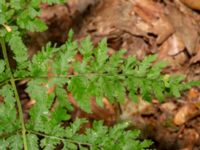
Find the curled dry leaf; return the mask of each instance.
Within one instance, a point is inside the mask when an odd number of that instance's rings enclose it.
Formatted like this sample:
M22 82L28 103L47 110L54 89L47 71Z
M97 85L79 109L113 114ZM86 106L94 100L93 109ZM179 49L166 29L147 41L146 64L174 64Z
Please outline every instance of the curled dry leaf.
M116 113L114 108L108 100L109 99L104 98L102 99L104 106L102 107L98 106L95 99L93 98L90 99L90 103L92 111L92 113L87 113L82 110L81 109L78 105L76 101L71 93L68 93L68 98L70 102L74 107L74 111L72 113L73 119L78 118L76 117L84 118L100 120L104 120L107 125L111 125L115 123L116 119Z
M147 33L151 33L157 36L158 36L156 42L157 44L161 44L164 41L171 35L174 33L174 29L172 25L169 21L167 17L165 15L163 9L164 11L164 7L161 5L150 0L146 0L140 1L141 0L136 0L136 2L134 6L134 10L137 15L139 16L147 23L149 27L148 28L144 28L142 29L147 29L146 31Z
M116 114L114 108L108 100L107 98L104 98L102 99L104 106L103 108L97 105L96 101L95 99L91 99L90 104L91 102L92 111L92 115L91 117L95 119L101 119L105 120L105 122L109 125L113 125L111 124L115 123L116 119Z
M173 56L174 55L178 54L179 53L184 50L185 46L185 45L180 36L178 33L176 33L172 35L166 42L168 42L169 46L168 47L169 49L168 54Z
M176 33L171 36L159 47L158 58L158 59L163 60L167 60L172 68L174 68L178 67L183 64L188 60L188 56L184 53L185 45L180 36Z
M176 31L176 32L183 42L186 47L189 54L192 55L196 53L197 51L197 47L199 35L198 36L199 27L198 23L195 19L194 15L192 16L187 14L183 14L178 8L172 5L167 5L167 12L166 14L168 19L169 19Z
M200 10L200 1L198 0L180 0L180 1L189 7L193 9Z
M174 124L179 125L181 125L185 123L189 120L196 116L200 113L200 110L195 106L196 105L192 103L188 103L186 104L180 108L176 114L175 115L174 120Z

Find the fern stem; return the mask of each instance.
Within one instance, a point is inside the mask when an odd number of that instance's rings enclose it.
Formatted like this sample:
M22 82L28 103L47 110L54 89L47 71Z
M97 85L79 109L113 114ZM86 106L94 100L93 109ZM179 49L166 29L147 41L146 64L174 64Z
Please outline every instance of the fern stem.
M74 139L62 138L50 135L47 135L36 131L28 130L28 132L36 135L48 138L53 139L57 139L63 141L67 141L71 143L74 143L78 145L83 145L91 147L93 145L89 143L85 143L73 140Z
M19 118L21 123L22 131L22 136L23 140L24 150L28 150L27 144L26 133L25 123L23 117L23 113L21 104L19 96L15 82L15 79L12 73L10 65L8 58L6 47L5 43L4 38L0 38L0 41L3 53L3 56L6 63L6 66L10 74L10 80L12 87L14 91L15 97L17 104L19 114Z

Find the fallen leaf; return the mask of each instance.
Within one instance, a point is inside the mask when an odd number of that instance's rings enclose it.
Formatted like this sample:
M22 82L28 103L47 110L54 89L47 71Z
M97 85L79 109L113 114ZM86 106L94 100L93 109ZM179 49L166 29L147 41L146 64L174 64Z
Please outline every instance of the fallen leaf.
M100 0L69 0L67 3L70 9L71 14L73 14L78 13L76 12L82 13L87 10L88 7L92 5L94 5Z
M179 0L182 2L187 6L193 9L200 10L200 1L198 0Z
M154 107L152 106L154 105L144 100L143 101L141 97L137 97L139 98L138 102L134 102L128 99L127 98L123 104L121 104L122 114L121 113L120 117L122 120L126 120L133 119L131 118L135 115L149 115L154 113L155 111Z
M172 25L169 21L167 17L165 15L163 9L164 11L164 7L158 3L155 2L151 0L144 0L142 1L136 0L136 2L133 9L134 9L135 13L145 21L149 26L149 28L142 28L147 30L144 32L156 34L154 35L158 36L155 43L160 44L164 41L171 35L174 33L174 29Z
M90 102L92 112L91 113L87 113L82 110L78 105L76 101L71 93L68 93L69 102L74 106L74 111L72 113L73 119L77 118L78 117L82 118L86 118L94 120L104 120L107 125L111 125L115 123L116 119L116 113L114 108L108 100L109 99L104 98L102 99L104 106L102 107L98 106L95 99L93 98L90 99L89 104Z
M200 96L200 94L198 90L194 88L191 88L188 93L187 97L189 98L186 98L190 101L192 101L196 99Z
M195 16L191 16L181 12L178 8L172 5L167 5L167 11L166 16L167 14L168 18L172 24L175 29L176 32L180 37L186 47L188 52L190 55L194 55L197 51L197 47L199 35L198 36L199 27L198 23L195 19L194 20Z
M185 142L183 143L185 148L181 149L182 150L194 150L195 144L198 144L199 136L199 134L195 129L191 128L186 128L184 129L182 135L183 133L183 138Z
M181 125L185 123L189 120L196 116L200 113L199 109L192 103L188 103L186 104L180 108L176 114L175 115L174 120L174 124L179 125Z
M176 33L172 35L167 41L168 43L166 44L169 44L168 49L169 49L168 54L172 56L175 55L176 55L181 52L185 49L185 45L180 36L178 33Z
M197 52L190 60L190 65L200 62L200 39L197 47Z
M160 109L165 112L171 113L178 107L172 102L167 102L162 104L161 103Z

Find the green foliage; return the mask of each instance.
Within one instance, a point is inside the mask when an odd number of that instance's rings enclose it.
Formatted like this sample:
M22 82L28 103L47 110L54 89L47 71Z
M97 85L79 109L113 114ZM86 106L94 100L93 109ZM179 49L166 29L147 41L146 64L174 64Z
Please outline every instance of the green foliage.
M91 112L90 99L95 96L98 106L103 106L102 98L106 96L111 103L117 102L122 103L127 95L132 101L137 101L137 95L141 95L144 100L151 101L151 97L155 97L161 101L167 96L174 96L179 97L181 91L189 88L195 85L200 85L196 82L184 83L184 77L180 76L171 76L162 74L162 70L166 65L165 61L154 64L157 55L152 55L147 57L142 61L138 61L134 56L124 57L126 50L121 50L109 56L108 52L106 39L102 40L97 47L94 47L89 37L82 40L79 47L78 42L72 40L74 32L70 31L68 41L60 47L53 46L49 43L39 52L33 56L32 60L28 60L27 49L23 41L24 34L29 31L43 31L48 27L37 17L40 15L39 4L42 2L51 4L64 2L64 0L30 0L26 1L22 0L0 0L0 38L4 59L0 59L0 149L35 150L41 149L50 150L57 148L57 146L61 146L63 150L90 149L98 149L113 150L111 149L141 150L149 147L152 143L147 140L142 141L138 139L139 135L139 131L135 130L127 130L128 123L117 124L112 127L103 126L103 122L94 122L92 128L86 129L84 133L80 134L80 128L88 121L83 119L78 119L69 125L64 125L64 122L68 121L72 118L69 113L73 109L67 95L71 92L79 107L87 112ZM30 118L24 121L21 103L16 87L15 80L29 79L27 85L26 92L35 104L30 109L28 113ZM5 42L13 52L17 67L12 69L9 65ZM79 60L75 59L79 53L83 59ZM73 67L73 73L70 72Z
M26 70L28 63L28 59L27 48L23 42L23 38L24 34L28 31L34 32L38 32L45 31L47 28L46 24L37 17L41 14L39 7L40 2L52 4L59 3L63 3L67 1L65 0L25 0L27 1L21 0L1 0L0 5L0 37L4 37L6 42L7 42L14 54L14 59L16 60L17 64L18 72L16 72L16 76L24 77L24 74L27 74Z
M86 120L77 120L69 126L63 128L62 123L69 120L71 117L67 112L73 109L68 100L68 92L71 92L80 107L87 112L91 112L91 107L89 101L91 97L96 97L97 103L102 107L102 98L107 97L110 102L118 102L123 103L127 92L130 99L136 101L136 95L141 94L145 100L150 101L153 96L163 101L165 96L180 96L180 91L191 87L190 83L183 83L183 76L176 76L162 75L161 71L167 64L162 62L152 65L156 59L155 55L148 56L141 62L137 60L134 56L124 57L125 50L121 50L110 56L107 53L106 40L101 41L98 46L94 48L89 38L87 38L81 42L79 47L77 42L70 39L63 45L57 48L53 47L49 44L34 56L28 65L27 72L29 79L26 90L30 97L35 103L29 112L30 118L26 124L26 129L28 133L26 135L28 149L39 149L40 146L43 149L51 150L55 149L57 145L63 145L63 150L68 149L86 149L90 148L95 149L134 149L138 150L147 148L152 143L149 141L138 141L139 132L135 130L131 131L126 131L128 123L118 124L111 128L105 126L100 122L94 122L93 127L86 130L84 134L78 133L82 124L86 123ZM2 142L5 147L12 147L16 146L19 150L23 145L20 138L15 137L20 136L19 132L20 128L20 123L13 125L18 119L16 110L14 105L15 101L14 94L11 86L7 84L1 87L0 93L4 98L4 103L0 105L1 109L1 125ZM75 56L79 53L84 57L81 61L76 61ZM2 59L1 63L2 73L6 71L5 63ZM74 68L75 75L69 73L70 68ZM18 143L13 143L15 138ZM14 74L19 70L13 70ZM8 136L4 136L5 132ZM52 106L55 109L52 111ZM39 139L39 136L44 138ZM54 89L50 92L48 91ZM56 105L54 106L56 100Z
M9 148L13 150L19 150L23 148L22 137L18 134L14 135L13 135L7 138L7 142L9 143Z
M145 140L142 142L138 140L137 139L139 135L140 134L138 130L132 131L126 131L124 130L128 127L128 123L119 124L113 127L114 128L109 128L105 126L104 127L102 122L94 122L93 124L93 128L91 129L87 129L85 135L78 135L74 136L74 139L79 140L83 143L90 143L92 148L97 150L100 149L106 149L104 150L114 149L118 150L125 149L144 149L148 147L152 144L152 142ZM130 139L134 140L135 141L130 141Z
M39 139L37 136L38 135L32 134L27 134L27 140L28 144L27 142L28 146L28 149L31 150L38 150L39 148L39 141L38 143Z
M19 119L18 121L17 116L17 112L15 108L15 101L14 94L12 88L8 83L7 85L3 86L0 90L0 95L5 98L4 99L3 104L0 104L0 125L1 123L0 130L0 134L8 134L13 132L19 129L20 129Z

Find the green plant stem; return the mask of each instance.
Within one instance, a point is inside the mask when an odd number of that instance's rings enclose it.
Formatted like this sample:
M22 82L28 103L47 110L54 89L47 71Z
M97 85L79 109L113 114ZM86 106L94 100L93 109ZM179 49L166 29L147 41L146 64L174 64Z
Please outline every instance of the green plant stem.
M85 143L73 140L65 138L62 138L54 136L44 134L36 131L28 130L28 132L33 134L45 137L53 139L57 139L63 141L67 141L71 143L74 143L78 145L83 145L91 147L93 145L89 143Z
M19 96L15 82L15 79L12 73L9 62L7 52L5 43L4 38L0 38L0 41L3 53L3 56L6 63L6 66L10 74L10 80L12 87L14 91L15 96L17 103L18 110L19 114L19 118L21 123L22 129L22 134L23 140L24 150L28 150L27 144L26 133L25 123L23 117L23 113L21 104Z
M14 78L14 81L26 80L30 80L35 78L27 77L23 77L25 78ZM6 84L11 80L9 79L7 80L6 80L0 83L0 87L1 87Z
M85 77L96 76L98 77L99 76L111 77L115 75L105 73L105 74L89 73L85 74L71 75L54 75L50 77L53 78L65 78L63 79L69 78L76 77L80 77L87 76ZM26 76L28 77L18 78L14 78L14 81L26 80L37 79L35 78L39 79L38 78L48 79L48 76L40 76L36 77L32 76ZM121 77L135 77L141 79L146 78L146 76L138 76L134 74L117 74L114 76ZM6 84L7 84L8 80L9 81L11 80L9 79L7 80L6 80L0 83L0 87ZM192 85L193 86L197 85L197 87L200 83L200 80L199 82L195 81ZM157 79L147 79L153 81Z

